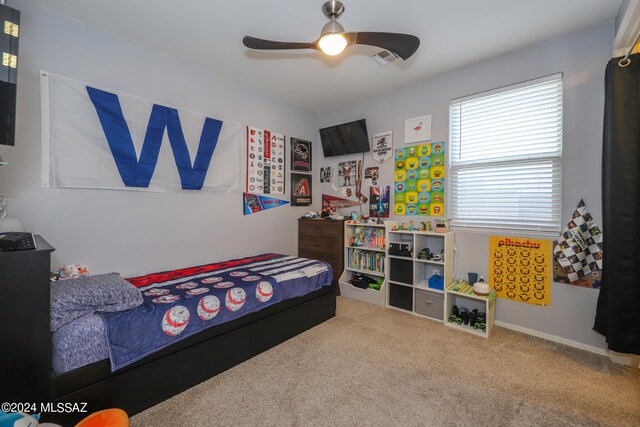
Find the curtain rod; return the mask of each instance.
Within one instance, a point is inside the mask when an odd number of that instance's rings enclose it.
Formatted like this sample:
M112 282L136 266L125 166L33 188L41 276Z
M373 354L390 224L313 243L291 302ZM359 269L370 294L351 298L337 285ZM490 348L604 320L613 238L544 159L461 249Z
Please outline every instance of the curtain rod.
M640 37L640 31L639 31L635 38L635 39L624 58L619 61L618 64L621 67L625 67L629 65L630 65L631 61L629 58Z

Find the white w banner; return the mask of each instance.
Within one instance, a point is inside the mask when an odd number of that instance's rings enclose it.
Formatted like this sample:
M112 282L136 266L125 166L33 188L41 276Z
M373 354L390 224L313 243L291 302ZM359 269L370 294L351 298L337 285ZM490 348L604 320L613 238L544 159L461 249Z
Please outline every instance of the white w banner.
M193 190L211 193L226 194L242 192L243 142L245 138L245 127L238 123L212 118L196 112L159 104L147 99L103 89L84 83L41 72L42 119L42 185L46 187L73 187L159 191Z

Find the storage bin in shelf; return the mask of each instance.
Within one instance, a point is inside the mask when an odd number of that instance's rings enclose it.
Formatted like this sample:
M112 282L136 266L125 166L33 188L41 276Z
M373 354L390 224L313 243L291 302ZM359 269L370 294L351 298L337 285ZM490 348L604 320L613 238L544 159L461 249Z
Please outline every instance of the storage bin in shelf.
M377 273L360 272L356 270L349 269L345 269L339 280L340 291L342 296L358 300L383 307L385 306L386 280L382 283L380 290L377 290L369 288L364 289L354 286L349 282L356 274L360 273L373 279L385 276Z
M495 322L495 304L497 299L497 295L496 291L492 289L491 293L486 296L476 294L473 290L473 286L462 280L457 280L448 285L445 290L445 317L444 322L446 326L486 338L489 338L490 333L494 326ZM455 322L449 322L448 319L455 304L458 308L465 307L470 311L474 309L486 313L485 330L479 329L475 329L469 325L459 324Z

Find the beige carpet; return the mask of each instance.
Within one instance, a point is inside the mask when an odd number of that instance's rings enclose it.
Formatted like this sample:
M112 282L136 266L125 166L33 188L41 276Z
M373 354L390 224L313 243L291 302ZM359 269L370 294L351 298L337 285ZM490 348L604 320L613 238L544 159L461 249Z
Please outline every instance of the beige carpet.
M640 426L640 370L618 366L604 357L496 327L489 341L419 317L339 297L337 317L132 418L131 426L213 426L220 425L247 426L270 425L278 426L401 425L428 426L525 426L592 425Z

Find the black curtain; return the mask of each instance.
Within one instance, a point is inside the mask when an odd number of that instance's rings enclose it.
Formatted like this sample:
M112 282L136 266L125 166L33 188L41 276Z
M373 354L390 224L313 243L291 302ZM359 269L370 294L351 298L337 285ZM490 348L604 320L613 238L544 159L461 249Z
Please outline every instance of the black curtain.
M606 70L602 176L604 249L603 268L603 279L598 301L594 330L606 336L609 349L618 352L640 355L640 161L640 53L630 56L630 64L624 68L618 65L620 58L610 60Z

